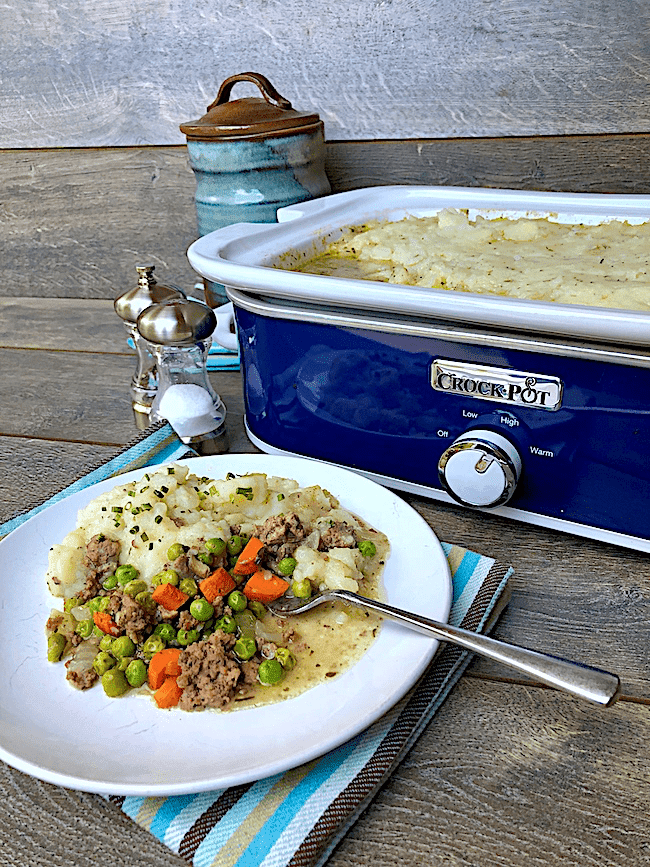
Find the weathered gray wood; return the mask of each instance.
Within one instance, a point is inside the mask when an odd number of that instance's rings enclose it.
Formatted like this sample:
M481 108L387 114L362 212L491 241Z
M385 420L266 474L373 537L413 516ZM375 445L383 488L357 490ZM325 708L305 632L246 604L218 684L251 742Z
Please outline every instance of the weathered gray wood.
M4 83L0 97L0 145L6 147L100 146L181 143L178 124L201 115L226 77L249 68L266 74L280 91L300 110L317 110L325 121L328 138L342 139L518 135L649 131L647 106L650 10L642 0L586 3L581 0L545 0L532 4L502 0L451 0L381 3L365 0L349 5L321 0L288 4L191 0L179 6L149 2L126 4L113 0L62 5L52 0L42 0L26 13L20 0L9 0L3 19L0 59Z
M48 298L46 302L38 297L20 297L0 298L0 348L29 349L75 350L81 352L98 352L132 356L131 367L135 365L135 351L129 347L127 333L110 300L97 299L93 300Z
M155 263L157 278L179 285L191 294L198 279L184 253L197 234L194 201L195 184L185 147L0 151L0 186L3 190L4 220L0 221L0 253L4 267L0 298L17 296L99 298L110 299L135 285L135 265L145 259ZM647 194L650 190L650 135L531 138L384 142L330 142L327 147L327 170L334 191L384 184L410 183Z
M137 434L133 419L129 393L129 384L133 371L132 356L97 353L0 349L0 407L0 436L31 437L120 446ZM211 373L212 380L227 406L241 407L241 379L238 373ZM228 414L231 448L240 452L248 442L244 437L241 412L234 409ZM18 441L15 447L20 448L24 442Z

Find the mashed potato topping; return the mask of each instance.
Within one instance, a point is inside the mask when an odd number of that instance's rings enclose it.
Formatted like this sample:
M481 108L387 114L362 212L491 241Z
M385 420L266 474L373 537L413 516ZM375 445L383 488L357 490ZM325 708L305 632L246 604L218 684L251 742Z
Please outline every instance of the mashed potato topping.
M308 597L319 590L341 588L381 596L381 571L389 550L388 538L342 507L338 500L318 485L302 487L294 480L257 473L215 480L192 474L187 466L175 465L152 471L101 494L78 513L77 527L50 550L46 581L53 596L65 598L64 611L53 610L46 626L50 661L67 660L68 680L83 690L100 680L111 697L148 684L161 708L178 704L185 710L221 708L243 701L262 703L294 695L353 664L376 636L379 621L364 612L350 612L329 604L301 617L278 621L265 607L274 595L291 594ZM168 691L162 700L156 691L163 683ZM254 549L253 559L245 559L249 541ZM280 683L279 691L265 688Z
M299 270L410 285L573 304L646 311L650 311L650 223L634 225L616 219L595 225L559 223L547 218L487 219L479 215L473 221L464 210L446 209L434 217L410 218L391 223L375 223L361 227L328 247L324 254L300 266Z

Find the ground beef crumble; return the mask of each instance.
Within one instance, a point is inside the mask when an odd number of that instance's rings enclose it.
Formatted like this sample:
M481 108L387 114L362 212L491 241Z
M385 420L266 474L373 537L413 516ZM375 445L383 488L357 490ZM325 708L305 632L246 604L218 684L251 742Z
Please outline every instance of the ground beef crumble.
M85 587L78 595L80 601L84 602L97 595L102 588L102 584L108 576L114 573L117 567L121 548L120 543L101 534L97 534L91 538L87 544L82 562L87 574Z
M189 711L211 708L222 708L233 699L238 684L242 676L242 668L229 652L235 644L235 637L217 629L207 640L194 643L185 649L180 655L178 660L181 672L177 679L177 683L183 690L179 705L181 709Z
M152 629L156 620L156 612L147 610L133 598L118 588L110 594L109 610L121 634L126 634L136 644L140 643Z
M332 524L321 536L319 544L319 550L326 551L332 548L353 548L357 547L357 541L354 533L354 529L345 522L341 521Z
M274 569L282 559L292 556L298 546L309 534L309 530L305 528L300 519L294 512L288 515L272 516L266 520L263 524L256 527L254 534L264 544L264 550L261 556L261 563L269 568Z

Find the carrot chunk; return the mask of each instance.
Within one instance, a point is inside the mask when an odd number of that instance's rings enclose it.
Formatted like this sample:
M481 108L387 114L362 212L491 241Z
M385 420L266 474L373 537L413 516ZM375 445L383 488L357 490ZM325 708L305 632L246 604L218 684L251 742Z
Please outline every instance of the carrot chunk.
M249 579L243 589L244 595L250 600L258 601L264 603L268 603L282 596L289 589L289 582L275 575L267 569L262 569L255 572Z
M104 633L115 636L119 634L120 630L115 622L107 612L93 612L93 620L96 626L98 626Z
M199 588L204 596L211 604L217 596L225 596L236 587L236 583L226 569L221 567L199 582Z
M154 698L159 708L167 708L176 706L180 700L183 692L182 688L177 685L176 677L167 676L160 687L154 693Z
M176 677L181 673L180 667L177 660L182 652L180 648L166 648L157 652L152 658L149 663L148 670L148 682L151 689L155 691L161 687L167 676Z
M156 587L152 593L152 599L166 609L172 611L176 610L188 600L189 596L173 585L168 583L163 583Z
M251 537L241 552L236 562L233 570L236 575L247 575L255 573L258 568L256 559L264 546L260 539L256 537Z

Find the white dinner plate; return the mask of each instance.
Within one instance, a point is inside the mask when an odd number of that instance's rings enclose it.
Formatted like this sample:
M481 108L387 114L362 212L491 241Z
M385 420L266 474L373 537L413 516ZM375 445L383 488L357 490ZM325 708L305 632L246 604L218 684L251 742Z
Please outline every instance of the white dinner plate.
M438 641L385 621L375 642L359 662L336 678L284 702L234 712L159 710L151 700L134 695L110 700L99 686L81 693L66 682L64 666L47 662L44 627L51 608L62 604L49 594L45 578L49 548L76 526L77 510L99 494L129 479L141 479L145 469L96 484L53 505L31 518L0 542L0 758L17 769L54 784L97 793L148 796L194 793L249 782L298 766L338 746L371 724L407 693L430 663ZM236 454L183 460L197 475L223 479L227 473L259 472L296 479L300 485L318 484L332 492L345 508L359 515L390 538L391 552L383 575L388 602L444 622L448 619L452 588L447 560L437 538L422 517L395 494L358 474L313 460L290 457Z

